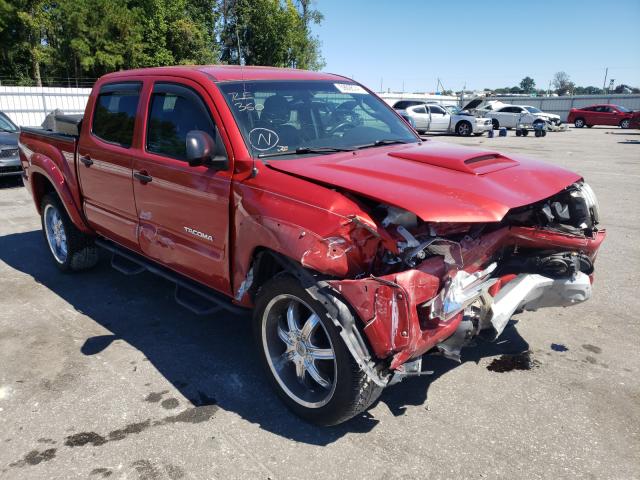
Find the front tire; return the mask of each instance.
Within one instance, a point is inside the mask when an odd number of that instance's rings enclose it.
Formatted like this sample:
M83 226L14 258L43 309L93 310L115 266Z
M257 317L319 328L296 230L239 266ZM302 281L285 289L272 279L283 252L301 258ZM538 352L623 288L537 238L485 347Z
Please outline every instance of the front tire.
M456 131L457 135L466 137L471 135L473 133L473 129L471 124L466 121L462 121L458 123L456 127Z
M630 127L630 123L631 123L629 119L625 119L620 122L620 127L623 129L629 129Z
M382 391L356 364L324 306L309 295L295 278L282 273L266 283L258 293L254 315L254 333L261 361L273 387L286 406L299 416L314 424L326 426L339 424L366 410L379 396Z
M53 194L47 194L41 202L41 221L43 233L56 267L64 272L85 270L95 266L99 259L98 248L93 244L93 239L77 229L70 219L57 196Z

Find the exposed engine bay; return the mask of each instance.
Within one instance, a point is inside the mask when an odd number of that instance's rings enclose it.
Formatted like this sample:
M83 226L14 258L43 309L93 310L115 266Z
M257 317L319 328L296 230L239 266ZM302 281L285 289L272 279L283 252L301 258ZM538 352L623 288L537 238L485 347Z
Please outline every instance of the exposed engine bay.
M473 240L502 228L519 226L539 228L554 232L586 237L591 236L596 232L599 219L597 200L591 188L583 183L576 183L551 198L510 211L501 222L492 224L447 224L422 222L416 215L392 206L380 205L374 209L380 222L397 240L398 256L387 251L381 262L387 266L385 273L390 273L399 268L414 267L429 256L442 255L446 263L454 263L463 269L461 249L465 241ZM504 272L521 273L527 271L533 273L568 274L572 271L583 271L589 275L593 268L588 257L569 252L557 252L547 255L542 252L531 252L506 249L499 254L504 261L497 273Z

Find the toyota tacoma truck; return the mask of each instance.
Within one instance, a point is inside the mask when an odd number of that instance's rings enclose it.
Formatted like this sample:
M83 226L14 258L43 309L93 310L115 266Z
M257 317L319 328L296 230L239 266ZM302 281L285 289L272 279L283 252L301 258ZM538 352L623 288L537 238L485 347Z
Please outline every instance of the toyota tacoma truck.
M521 311L578 304L591 297L594 259L606 233L599 226L597 197L580 175L546 163L484 149L471 149L419 138L407 122L366 87L339 75L288 69L227 66L193 66L133 70L108 74L96 82L81 121L63 132L24 128L18 141L24 181L33 196L53 262L65 273L95 266L100 248L109 251L113 267L130 276L147 270L175 282L175 300L196 313L210 315L222 308L236 313L252 307L255 340L266 374L285 404L304 419L324 426L340 423L367 409L387 386L422 372L422 361L428 351L459 360L461 349L477 335L497 339L513 315Z

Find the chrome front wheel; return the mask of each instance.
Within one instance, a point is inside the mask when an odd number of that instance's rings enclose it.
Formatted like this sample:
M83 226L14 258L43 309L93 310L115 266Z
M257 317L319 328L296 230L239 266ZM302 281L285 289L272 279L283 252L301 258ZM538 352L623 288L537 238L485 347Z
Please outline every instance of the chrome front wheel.
M314 290L314 296L292 275L281 272L260 286L256 296L254 315L254 334L263 366L272 386L285 405L296 414L314 424L328 426L343 422L366 410L379 396L382 390L359 366L350 353L336 324L353 325L358 321L344 302L330 291ZM337 310L332 310L337 317L333 319L326 305L343 305Z
M287 395L299 405L309 408L318 408L327 404L331 399L335 391L337 376L336 357L332 341L327 330L320 320L318 315L307 303L293 295L282 294L273 298L267 305L263 313L262 326L262 341L268 364L275 379Z

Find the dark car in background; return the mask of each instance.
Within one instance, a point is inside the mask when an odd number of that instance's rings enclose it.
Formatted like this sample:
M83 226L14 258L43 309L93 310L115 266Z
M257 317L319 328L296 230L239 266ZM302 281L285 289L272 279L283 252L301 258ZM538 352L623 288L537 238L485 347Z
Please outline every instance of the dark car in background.
M569 113L566 123L574 123L575 128L590 127L595 125L618 126L624 129L631 128L634 124L637 125L640 119L640 111L632 111L622 106L611 104L599 104L578 108L572 108Z
M0 177L20 175L22 171L18 151L18 137L20 129L11 120L6 114L0 111Z

